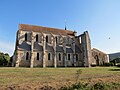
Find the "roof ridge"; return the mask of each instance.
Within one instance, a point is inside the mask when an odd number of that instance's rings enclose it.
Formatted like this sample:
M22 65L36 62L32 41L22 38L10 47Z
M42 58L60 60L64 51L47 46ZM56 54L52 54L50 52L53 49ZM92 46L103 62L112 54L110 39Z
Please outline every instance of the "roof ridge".
M29 24L19 24L19 28L22 26L20 25L24 25L36 27L48 28L53 29L64 30L64 29L55 28L42 26L35 25ZM75 32L71 30L66 30L64 31L68 31Z
M69 35L74 36L74 31L66 30L54 28L41 26L32 25L24 24L19 24L19 30L28 31L40 32L49 33L58 34L65 35Z
M98 48L94 48L91 50L96 50L105 54L108 54L102 51L97 49Z

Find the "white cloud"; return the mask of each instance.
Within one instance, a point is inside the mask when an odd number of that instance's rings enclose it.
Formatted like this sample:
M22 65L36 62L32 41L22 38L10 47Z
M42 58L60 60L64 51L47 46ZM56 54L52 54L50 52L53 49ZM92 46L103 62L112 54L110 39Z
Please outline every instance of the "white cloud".
M1 41L0 39L0 51L4 53L8 53L11 57L13 55L14 49L15 48L14 41L13 43L8 41Z

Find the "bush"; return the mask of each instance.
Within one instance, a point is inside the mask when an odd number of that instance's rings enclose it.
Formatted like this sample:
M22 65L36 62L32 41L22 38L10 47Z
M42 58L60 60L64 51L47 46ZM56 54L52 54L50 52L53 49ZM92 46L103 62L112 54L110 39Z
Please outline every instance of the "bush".
M10 58L9 54L5 53L5 54L1 52L0 53L0 66L7 66L10 59Z
M111 63L104 63L104 66L111 66Z
M116 66L119 67L120 67L120 63L117 63Z
M78 83L74 83L76 84L72 84L71 86L64 86L59 89L60 90L83 90L87 89L87 84Z
M80 75L81 73L82 75L82 70L80 69L79 68L76 72L76 78L75 76L76 80L76 84L78 82Z
M91 67L96 67L96 64L91 64Z
M60 90L119 90L120 86L120 84L118 83L108 83L98 82L92 85L91 85L88 83L84 84L79 82L79 83L72 84L71 86L64 86L59 89Z
M99 83L97 83L92 86L92 90L108 90L109 86L107 84L98 82Z
M114 63L112 62L110 62L110 66L114 66Z

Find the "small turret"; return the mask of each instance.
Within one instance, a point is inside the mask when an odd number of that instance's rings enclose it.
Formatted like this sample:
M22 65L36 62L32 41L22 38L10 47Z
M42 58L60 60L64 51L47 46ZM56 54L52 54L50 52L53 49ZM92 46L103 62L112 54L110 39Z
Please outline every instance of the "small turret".
M77 32L74 30L73 34L74 32L74 36L77 36Z

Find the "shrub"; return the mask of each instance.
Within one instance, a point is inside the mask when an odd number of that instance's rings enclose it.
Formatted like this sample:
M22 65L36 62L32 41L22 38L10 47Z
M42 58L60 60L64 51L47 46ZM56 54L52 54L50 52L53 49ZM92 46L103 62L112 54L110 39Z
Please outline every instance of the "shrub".
M96 64L91 64L91 67L96 67Z
M110 66L114 66L114 63L112 62L110 62Z
M67 87L67 86L62 87L58 90L83 90L87 89L87 84L77 83L73 84L72 85Z
M98 82L99 83L97 83L92 86L92 90L106 90L107 89L108 90L109 86L107 84Z
M120 67L120 63L117 63L116 66L119 67Z
M84 84L79 82L79 83L72 84L71 86L64 86L59 89L60 90L119 90L120 88L120 84L118 83L110 83L106 84L108 83L98 82L92 85L88 84L89 83Z
M111 66L111 63L104 63L104 66Z
M82 75L82 70L80 69L79 68L76 72L76 84L78 82L80 75L81 73Z
M10 59L9 53L8 55L7 53L5 54L0 52L0 66L7 66Z

